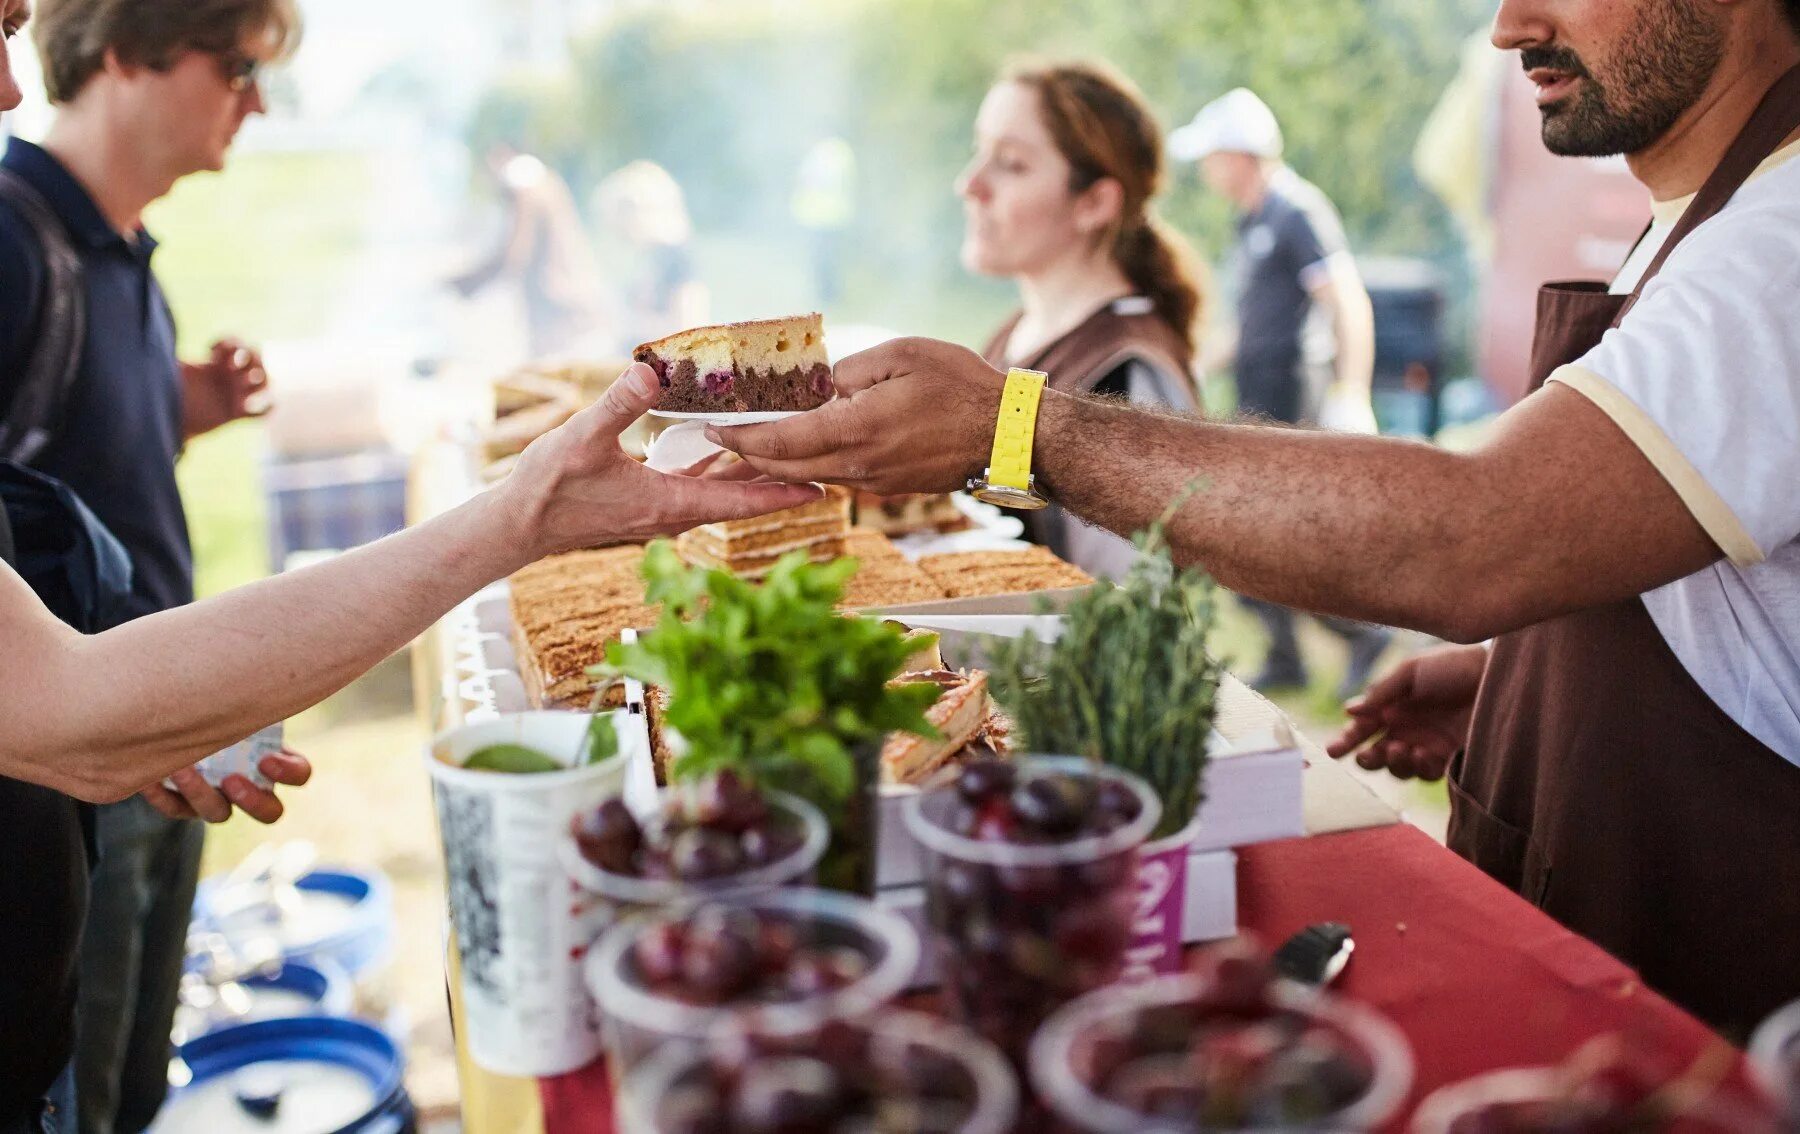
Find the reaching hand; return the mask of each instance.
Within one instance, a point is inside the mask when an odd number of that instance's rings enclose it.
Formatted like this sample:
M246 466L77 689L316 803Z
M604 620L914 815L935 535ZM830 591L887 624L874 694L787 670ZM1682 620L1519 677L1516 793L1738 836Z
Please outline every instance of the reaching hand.
M1345 707L1352 721L1326 751L1336 759L1357 751L1357 764L1370 770L1385 768L1398 778L1442 779L1453 756L1467 741L1475 698L1487 661L1486 646L1443 646L1414 656Z
M264 415L269 408L265 403L268 380L259 351L232 339L215 342L207 361L195 364L183 363L181 367L184 388L183 407L184 437L191 439L242 418Z
M619 436L654 405L661 391L656 376L646 365L636 363L610 387L601 401L529 446L500 490L507 507L517 508L527 523L532 550L539 556L586 546L641 540L681 532L700 524L751 517L816 501L821 493L815 486L757 482L721 475L689 475L658 472L629 457L620 446Z
M709 439L738 454L761 473L780 481L836 483L888 495L959 490L987 465L1005 377L969 349L920 337L894 340L840 361L833 375L840 397L816 410L775 423L707 430Z
M220 789L212 787L194 767L176 772L170 779L179 790L172 791L158 783L141 791L140 796L164 816L177 819L201 818L210 823L222 823L231 817L234 805L260 823L272 824L282 816L285 808L272 789L259 788L243 775L225 777ZM257 767L274 784L298 787L308 782L312 773L311 765L304 757L285 749L280 753L265 757Z

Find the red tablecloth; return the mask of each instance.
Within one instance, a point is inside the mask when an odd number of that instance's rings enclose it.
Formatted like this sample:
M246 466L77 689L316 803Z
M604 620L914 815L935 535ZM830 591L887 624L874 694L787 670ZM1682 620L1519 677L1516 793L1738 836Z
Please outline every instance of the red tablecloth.
M1626 1032L1681 1066L1716 1038L1706 1027L1639 983L1631 969L1561 926L1411 826L1400 826L1282 841L1239 851L1240 926L1274 944L1314 921L1337 920L1352 926L1358 948L1337 989L1386 1013L1410 1039L1417 1062L1415 1085L1403 1115L1430 1089L1486 1070L1557 1062L1591 1036ZM610 1095L605 1073L592 1068L541 1082L546 1134L610 1134ZM1747 1084L1740 1061L1738 1085Z

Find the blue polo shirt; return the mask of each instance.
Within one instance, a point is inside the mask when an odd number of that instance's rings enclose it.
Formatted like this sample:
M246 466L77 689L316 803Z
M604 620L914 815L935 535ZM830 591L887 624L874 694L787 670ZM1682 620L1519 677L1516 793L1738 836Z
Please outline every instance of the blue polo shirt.
M31 466L67 484L125 546L133 564L133 593L119 622L189 603L193 600L192 557L186 520L175 478L175 463L183 445L181 383L172 315L150 265L157 243L141 229L129 240L108 224L90 195L56 159L38 146L13 138L0 164L36 188L65 224L82 261L87 307L86 336L63 430L38 453ZM0 406L9 401L28 360L47 277L41 245L23 218L0 201Z

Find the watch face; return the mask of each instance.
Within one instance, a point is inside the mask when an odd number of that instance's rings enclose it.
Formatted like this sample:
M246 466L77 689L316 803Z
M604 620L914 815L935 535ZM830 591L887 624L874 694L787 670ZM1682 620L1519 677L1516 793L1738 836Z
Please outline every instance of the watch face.
M999 507L1017 510L1037 510L1046 507L1048 503L1046 499L1032 492L1011 487L988 484L983 484L971 487L971 495L977 500Z

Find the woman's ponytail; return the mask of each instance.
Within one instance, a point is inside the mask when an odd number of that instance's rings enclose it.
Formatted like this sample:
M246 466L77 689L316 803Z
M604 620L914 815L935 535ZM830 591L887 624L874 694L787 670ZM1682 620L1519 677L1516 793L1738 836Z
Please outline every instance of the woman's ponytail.
M1152 301L1154 312L1188 344L1194 344L1204 317L1204 297L1200 282L1203 277L1197 258L1185 240L1157 216L1152 214L1122 226L1114 247L1114 260L1138 293Z

